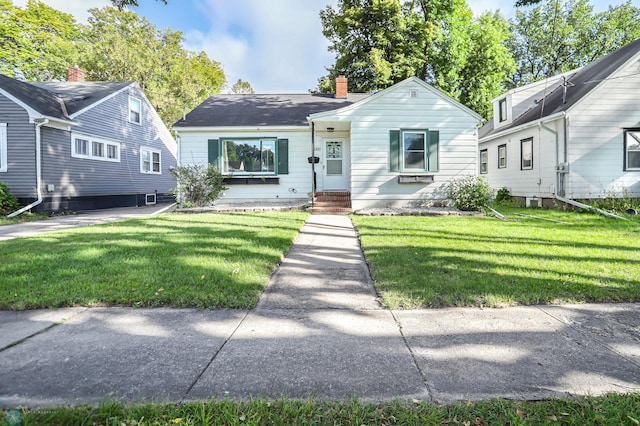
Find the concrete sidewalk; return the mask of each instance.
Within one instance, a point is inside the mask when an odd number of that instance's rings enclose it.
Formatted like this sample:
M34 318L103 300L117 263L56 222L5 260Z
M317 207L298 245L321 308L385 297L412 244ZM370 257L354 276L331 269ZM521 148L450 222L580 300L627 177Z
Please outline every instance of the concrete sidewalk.
M499 397L537 400L549 396L586 395L640 390L640 304L601 304L484 309L470 308L400 311L381 309L349 217L314 215L308 220L254 311L228 310L85 308L22 312L0 312L0 406L10 408L98 402L107 398L133 402L179 402L217 398L277 397L379 400L414 399L443 403Z
M173 208L175 204L160 204L138 207L126 207L107 209L79 212L72 214L57 216L52 217L48 219L0 226L0 241L37 235L44 233L99 224L107 223L153 215L165 212Z

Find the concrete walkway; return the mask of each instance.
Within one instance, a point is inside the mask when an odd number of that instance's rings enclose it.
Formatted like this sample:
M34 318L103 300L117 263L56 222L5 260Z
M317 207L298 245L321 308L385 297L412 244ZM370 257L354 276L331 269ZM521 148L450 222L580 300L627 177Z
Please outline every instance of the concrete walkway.
M379 400L412 399L442 403L499 397L537 400L549 396L584 395L640 391L640 304L601 304L481 309L474 308L396 311L381 309L349 217L314 215L308 220L254 311L228 310L85 308L22 312L0 312L0 406L7 408L92 403L108 398L133 402L179 402L217 398L277 397Z

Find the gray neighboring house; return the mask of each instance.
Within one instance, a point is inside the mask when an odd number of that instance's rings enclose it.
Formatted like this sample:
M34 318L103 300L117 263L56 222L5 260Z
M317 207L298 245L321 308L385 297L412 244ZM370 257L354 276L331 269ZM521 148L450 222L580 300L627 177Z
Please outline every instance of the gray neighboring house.
M70 82L25 83L0 74L0 182L5 182L25 207L38 211L55 212L69 210L84 210L141 205L174 200L169 191L176 185L170 169L176 166L176 142L136 82L85 82L82 71L74 68L69 70Z

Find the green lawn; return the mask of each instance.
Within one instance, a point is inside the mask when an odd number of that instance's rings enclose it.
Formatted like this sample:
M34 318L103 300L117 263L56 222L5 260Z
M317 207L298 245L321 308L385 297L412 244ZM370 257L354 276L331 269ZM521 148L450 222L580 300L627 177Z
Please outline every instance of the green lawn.
M433 404L393 402L378 404L364 404L357 401L337 402L279 400L275 401L255 400L247 402L226 401L206 403L190 403L183 405L157 405L129 406L112 403L105 403L98 407L57 408L32 411L21 411L1 412L0 425L9 424L2 421L6 418L21 419L20 425L102 425L106 426L139 425L325 425L488 425L545 425L550 424L583 426L588 425L637 425L640 420L640 393L633 393L624 395L613 394L604 396L574 399L552 399L536 402L497 400L463 403L441 406Z
M13 224L34 221L47 219L49 217L47 213L32 213L26 212L12 218L8 218L4 215L0 215L0 226Z
M376 217L354 216L353 220L357 227L377 289L388 307L401 308L456 306L486 306L495 307L526 304L640 301L640 221L637 217L625 222L591 214L559 211L504 208L499 210L510 219L506 222L490 217Z
M83 228L0 242L0 309L26 309L86 305L163 306L213 308L250 308L256 305L259 296L307 217L305 212L275 212L271 213L205 214L164 214L152 217Z

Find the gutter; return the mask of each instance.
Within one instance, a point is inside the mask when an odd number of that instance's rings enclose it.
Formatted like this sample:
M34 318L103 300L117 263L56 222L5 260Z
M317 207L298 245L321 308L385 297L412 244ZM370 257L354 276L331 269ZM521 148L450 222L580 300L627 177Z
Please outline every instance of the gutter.
M41 173L41 127L46 124L49 123L49 119L45 118L36 122L35 130L36 146L36 180L37 196L37 200L30 204L6 216L7 218L11 218L16 216L40 204L43 200L42 196Z
M560 117L564 117L566 114L565 110L560 112L550 115L542 119L538 119L534 121L522 124L518 126L504 129L500 128L498 129L494 129L494 133L483 137L481 142L479 139L479 143L484 143L502 136L532 127L538 126L542 123L551 121Z

